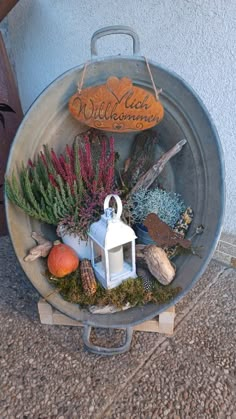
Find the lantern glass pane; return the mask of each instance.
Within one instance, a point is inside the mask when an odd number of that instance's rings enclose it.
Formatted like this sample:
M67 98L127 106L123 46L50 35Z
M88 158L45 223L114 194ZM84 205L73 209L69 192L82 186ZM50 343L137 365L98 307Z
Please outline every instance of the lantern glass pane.
M132 242L131 242L124 244L124 267L126 271L132 271Z
M102 257L103 249L95 242L93 242L94 254L94 263L95 265L101 262L102 261Z

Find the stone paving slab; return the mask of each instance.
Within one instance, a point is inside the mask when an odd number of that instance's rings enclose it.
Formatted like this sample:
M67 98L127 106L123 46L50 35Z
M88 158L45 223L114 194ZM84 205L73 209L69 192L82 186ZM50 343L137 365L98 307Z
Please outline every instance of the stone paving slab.
M186 316L189 311L191 311L194 305L198 304L198 301L201 301L202 297L205 293L209 287L211 287L214 282L216 282L221 275L227 268L226 266L216 260L211 260L211 262L208 266L204 274L201 278L195 285L193 289L178 303L176 307L177 317L176 322L177 324Z
M145 368L138 373L134 380L130 381L123 392L115 403L106 410L105 417L110 418L125 418L129 417L148 418L207 418L232 418L236 410L235 376L236 368L235 336L236 324L235 308L236 294L235 282L236 276L235 271L229 269L222 274L218 281L209 288L205 295L195 308L189 317L177 327L176 336L168 338L160 348L157 354L153 354L146 363Z
M118 398L113 405L111 410L106 411L103 417L108 418L138 418L142 419L157 418L179 418L183 419L196 418L200 419L214 418L223 419L232 417L235 400L233 396L233 389L231 384L225 376L219 375L213 367L203 364L201 358L197 358L191 355L191 361L185 359L178 352L173 352L170 345L158 355L158 358L149 362L149 368L145 368L141 377L137 378L130 383L125 390L123 397Z
M194 353L199 357L214 365L217 369L236 380L236 272L232 269L226 269L222 275L218 279L211 287L198 304L195 311L192 312L190 317L185 321L183 327L179 329L173 343L176 347L183 346L183 352L185 347L191 352L194 348Z
M136 418L143 417L204 418L218 416L203 416L202 408L194 406L183 416L177 403L179 398L182 404L189 406L190 400L196 400L203 393L212 403L208 411L231 415L233 400L232 384L234 379L233 366L235 360L233 352L233 320L230 309L233 303L234 290L232 282L236 275L234 270L229 271L222 265L213 261L202 278L191 292L177 305L178 323L175 337L167 338L160 334L135 332L130 352L119 356L103 358L84 352L80 328L47 326L39 324L37 309L38 295L18 265L8 237L0 239L0 321L1 325L0 340L1 371L0 394L0 418L86 418L117 417ZM230 325L229 334L222 329L215 328L215 324L220 324L220 315L225 306L224 323L226 324L229 315ZM109 331L99 330L97 334L101 344L108 340L113 340L114 336L109 336ZM224 354L228 352L228 363L222 366L215 361L223 362ZM200 335L203 347L197 342L198 349L193 343ZM205 334L212 337L214 345L210 346ZM206 316L216 313L206 324ZM224 396L226 409L220 407ZM211 326L210 330L203 329L210 322ZM210 314L206 307L210 300ZM214 394L217 387L218 403ZM180 385L181 397L177 391ZM165 391L164 401L160 400ZM122 332L116 334L118 340ZM219 343L224 340L221 349ZM225 396L218 395L219 390ZM198 414L191 416L191 411ZM211 384L211 376L215 381ZM171 401L173 405L167 406Z

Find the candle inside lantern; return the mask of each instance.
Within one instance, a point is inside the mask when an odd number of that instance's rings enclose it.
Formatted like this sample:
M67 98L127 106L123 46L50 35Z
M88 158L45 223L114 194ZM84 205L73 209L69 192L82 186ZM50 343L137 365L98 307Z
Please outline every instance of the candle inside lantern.
M117 247L110 250L109 249L108 253L109 271L111 275L117 273L121 272L123 269L123 246L117 246ZM102 255L102 259L104 270L106 265L105 262L105 255L103 251Z

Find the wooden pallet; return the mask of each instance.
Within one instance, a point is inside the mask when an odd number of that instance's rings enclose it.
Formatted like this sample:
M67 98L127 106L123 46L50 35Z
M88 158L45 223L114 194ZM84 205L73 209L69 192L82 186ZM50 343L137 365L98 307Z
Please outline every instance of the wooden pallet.
M175 307L176 306L172 306L158 316L153 319L140 324L136 326L134 326L134 330L139 331L164 333L162 334L172 335L174 331ZM83 324L81 322L74 320L60 312L54 308L46 301L41 297L38 303L38 308L40 320L42 324L52 325L71 326L83 327Z

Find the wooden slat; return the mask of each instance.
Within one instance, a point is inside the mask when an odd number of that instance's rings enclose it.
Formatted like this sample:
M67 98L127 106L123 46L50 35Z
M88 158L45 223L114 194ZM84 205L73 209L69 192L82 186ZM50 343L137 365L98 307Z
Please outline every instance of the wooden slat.
M17 129L23 117L23 114L16 84L9 60L1 33L0 34L0 102L9 105L16 113L6 112L1 112L2 115L5 121L5 129L0 120L0 236L7 234L7 230L4 206L4 193L3 189L5 172L7 160L11 144Z
M161 333L165 334L172 335L174 331L175 307L173 306L155 318L151 320L142 323L134 327L134 330L137 331ZM40 320L42 324L54 325L69 326L73 326L82 327L83 325L81 322L74 320L55 309L51 305L41 298L38 303L38 308Z
M19 0L0 0L0 22L4 19L13 7L17 4Z

